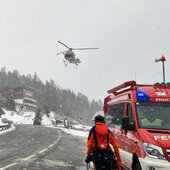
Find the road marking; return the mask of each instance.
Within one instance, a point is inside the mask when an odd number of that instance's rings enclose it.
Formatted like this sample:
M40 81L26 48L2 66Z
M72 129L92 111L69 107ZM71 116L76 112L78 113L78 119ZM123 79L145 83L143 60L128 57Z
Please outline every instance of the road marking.
M0 170L4 170L13 166L17 164L18 163L13 163L11 164L10 164L6 166L1 168Z
M1 168L0 169L0 170L4 170L18 164L18 163L22 161L26 161L32 158L37 156L38 155L35 154L31 155L25 158L22 158L18 160L15 160L17 161L13 163L8 165ZM41 154L46 151L50 148L51 148L55 145L57 144L61 137L61 133L59 130L59 135L56 141L52 144L48 146L46 146L48 147L38 152L38 154Z
M38 152L38 153L42 153L48 150L48 148L45 149Z
M26 161L36 156L35 154L31 155L31 156L21 159L22 160Z
M47 146L50 148L54 146L54 144L49 145L51 146Z

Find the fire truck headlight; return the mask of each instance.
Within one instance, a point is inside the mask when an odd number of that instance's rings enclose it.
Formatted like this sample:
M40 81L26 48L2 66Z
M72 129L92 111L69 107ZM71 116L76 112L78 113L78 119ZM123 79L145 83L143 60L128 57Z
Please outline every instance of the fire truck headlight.
M155 145L147 143L143 143L143 145L145 152L147 155L148 156L152 158L166 160L166 159L163 153L162 148L159 147Z

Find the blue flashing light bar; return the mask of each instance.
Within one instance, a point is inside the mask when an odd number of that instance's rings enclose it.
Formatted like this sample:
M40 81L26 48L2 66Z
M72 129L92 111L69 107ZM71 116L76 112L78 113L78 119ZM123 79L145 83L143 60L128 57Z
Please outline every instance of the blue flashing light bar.
M151 100L150 99L147 93L143 91L138 88L137 89L137 101L143 102L147 102Z

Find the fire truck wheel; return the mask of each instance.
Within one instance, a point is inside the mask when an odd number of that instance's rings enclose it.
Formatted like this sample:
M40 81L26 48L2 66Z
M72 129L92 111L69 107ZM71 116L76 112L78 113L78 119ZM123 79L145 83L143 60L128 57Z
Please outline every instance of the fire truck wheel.
M134 166L134 169L132 170L142 170L141 166L139 162L136 162Z

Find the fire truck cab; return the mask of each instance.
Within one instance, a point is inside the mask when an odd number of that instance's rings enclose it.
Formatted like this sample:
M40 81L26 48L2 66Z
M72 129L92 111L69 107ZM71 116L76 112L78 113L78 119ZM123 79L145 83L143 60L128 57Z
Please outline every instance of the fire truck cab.
M154 85L144 85L138 84L134 81L128 81L108 91L109 95L105 99L103 108L105 115L106 119L106 123L109 128L112 132L115 138L119 145L120 152L121 158L121 165L124 169L137 170L166 170L170 169L170 84L161 84L157 83Z

